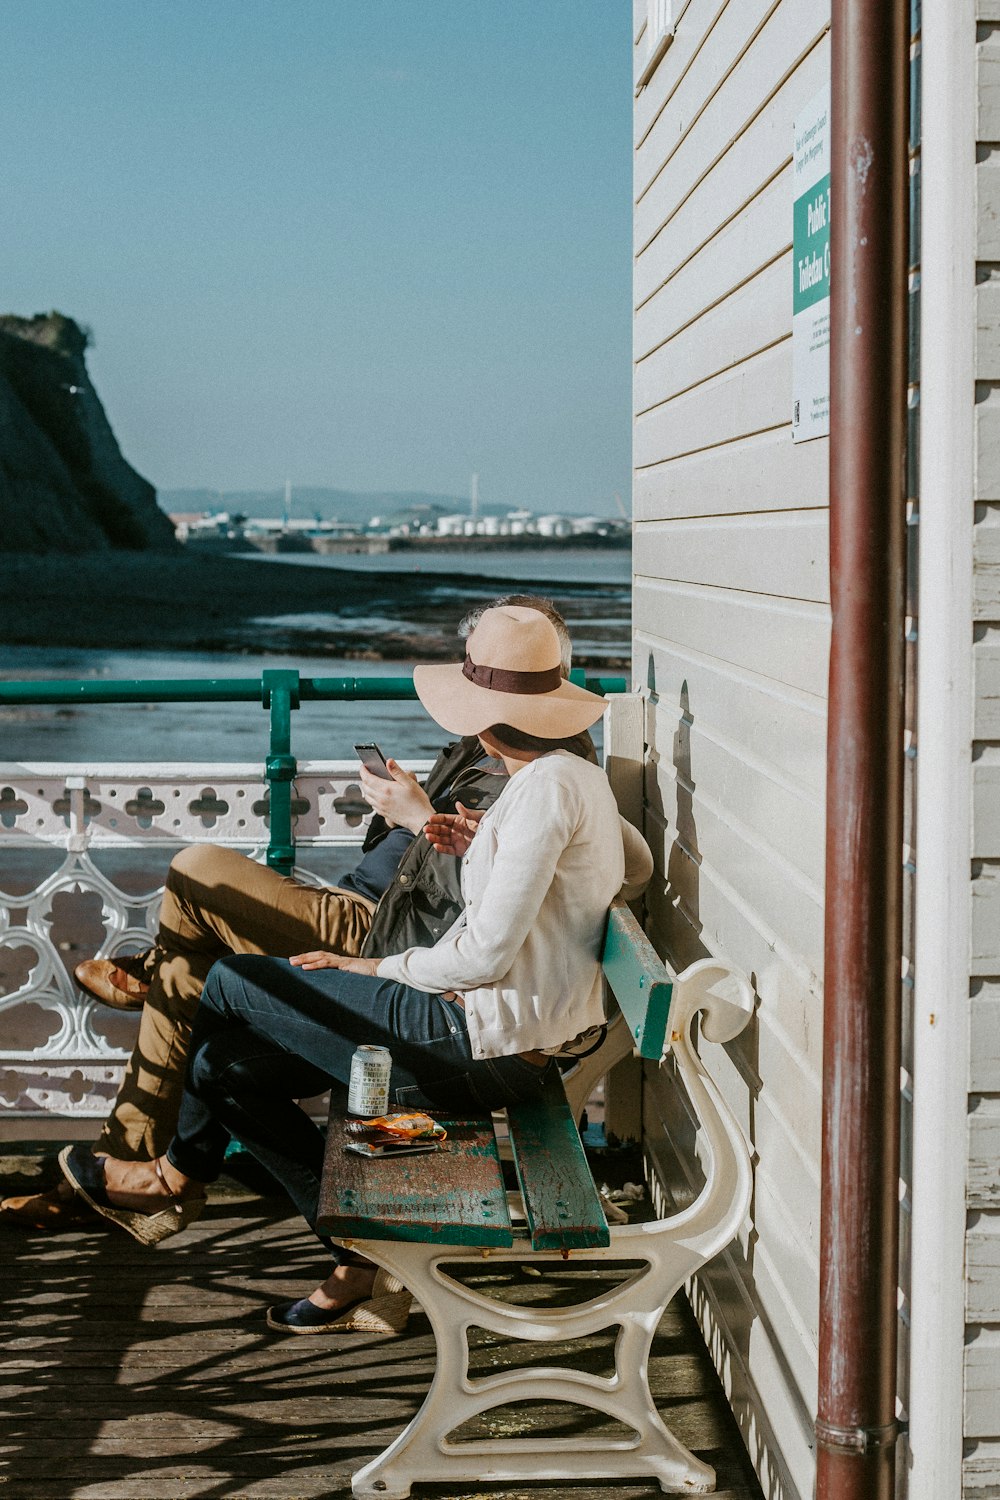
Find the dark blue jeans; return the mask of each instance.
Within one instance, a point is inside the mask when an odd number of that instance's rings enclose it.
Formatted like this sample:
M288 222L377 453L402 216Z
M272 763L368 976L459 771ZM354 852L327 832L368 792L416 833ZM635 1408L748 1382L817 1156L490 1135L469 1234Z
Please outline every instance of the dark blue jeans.
M514 1056L479 1061L473 1058L463 1009L456 1004L394 982L334 969L304 971L281 959L242 954L217 962L208 975L194 1024L177 1132L166 1154L176 1168L200 1182L211 1182L219 1175L229 1140L235 1135L285 1187L309 1224L315 1227L324 1146L322 1134L295 1101L348 1082L352 1055L359 1044L381 1044L392 1053L390 1096L398 1106L475 1114L540 1097L547 1071Z

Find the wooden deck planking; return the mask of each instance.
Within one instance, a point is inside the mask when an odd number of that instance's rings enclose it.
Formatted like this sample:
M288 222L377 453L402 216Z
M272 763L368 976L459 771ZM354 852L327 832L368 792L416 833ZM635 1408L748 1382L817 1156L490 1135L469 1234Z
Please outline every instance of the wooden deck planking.
M0 1231L0 1286L4 1303L0 1344L0 1476L5 1500L313 1500L349 1500L351 1473L384 1447L414 1413L430 1383L434 1361L433 1339L424 1314L416 1311L402 1340L358 1334L337 1338L297 1338L267 1334L261 1317L266 1303L304 1293L322 1271L322 1252L283 1201L261 1198L227 1180L214 1192L207 1215L186 1234L149 1251L111 1230L80 1231L56 1237ZM652 1381L657 1401L678 1437L718 1469L718 1500L760 1500L739 1437L686 1303L679 1299L667 1311L653 1348ZM413 1495L446 1500L644 1500L660 1493L654 1483L486 1485L457 1496L452 1487L418 1486ZM476 1282L502 1298L577 1300L588 1271L574 1260L537 1279L485 1262ZM548 1430L573 1438L594 1428L594 1415L554 1404L504 1409L492 1419L513 1434ZM476 1329L473 1338L473 1372L551 1363L552 1346L512 1344ZM611 1372L613 1338L608 1332L573 1345L573 1363L590 1371Z

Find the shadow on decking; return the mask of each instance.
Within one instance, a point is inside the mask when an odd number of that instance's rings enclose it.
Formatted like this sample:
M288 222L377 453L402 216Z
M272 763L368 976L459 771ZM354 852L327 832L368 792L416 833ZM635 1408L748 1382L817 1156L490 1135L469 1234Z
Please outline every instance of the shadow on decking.
M240 1500L309 1500L350 1496L350 1474L382 1449L415 1413L433 1372L433 1340L425 1317L416 1312L402 1340L357 1334L335 1339L271 1336L262 1325L265 1305L304 1293L322 1272L322 1251L283 1201L258 1197L225 1179L202 1220L187 1233L150 1251L110 1229L51 1236L0 1233L0 1288L3 1300L3 1391L0 1442L4 1500ZM676 1435L717 1468L719 1500L756 1500L743 1449L685 1303L669 1308L654 1346L654 1390ZM475 1495L543 1500L635 1500L660 1493L653 1483L485 1486ZM498 1294L576 1301L583 1272L573 1264L534 1280L484 1264L482 1275ZM546 1403L545 1408L506 1408L497 1418L509 1433L545 1429L572 1438L593 1427L594 1415ZM510 1345L480 1330L474 1356L477 1367L549 1363L552 1347ZM601 1372L611 1369L611 1340L603 1335L573 1346L573 1364ZM414 1493L444 1499L444 1488L424 1485Z

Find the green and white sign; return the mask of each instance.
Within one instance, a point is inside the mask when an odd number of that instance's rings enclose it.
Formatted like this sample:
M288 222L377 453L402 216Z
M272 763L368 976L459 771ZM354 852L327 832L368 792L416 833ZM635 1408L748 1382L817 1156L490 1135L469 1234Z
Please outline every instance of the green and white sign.
M794 121L793 188L793 382L792 433L794 441L804 441L829 434L830 259L830 90L827 86Z

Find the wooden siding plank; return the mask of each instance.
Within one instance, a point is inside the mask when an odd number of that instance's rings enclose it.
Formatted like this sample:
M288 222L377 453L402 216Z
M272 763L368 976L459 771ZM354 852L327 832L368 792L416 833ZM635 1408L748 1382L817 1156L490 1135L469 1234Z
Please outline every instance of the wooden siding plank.
M1000 1209L1000 1098L994 1096L970 1095L969 1132L969 1156L967 1190L967 1203L971 1209ZM1000 1370L1000 1361L995 1369ZM993 1431L1000 1431L999 1425Z
M1000 621L1000 505L977 506L977 518L973 534L974 562L974 618L979 621ZM1000 403L995 409L987 412L980 408L977 428L980 435L987 433L989 443L997 442L997 450L986 463L996 465L996 474L987 471L991 489L1000 489Z
M633 347L636 359L641 359L791 249L791 217L790 213L791 169L787 168L771 181L743 212L727 223L703 251L676 268L677 262L663 263L663 274L673 273L660 290L636 309L633 325Z
M974 868L972 884L972 940L971 975L987 977L1000 975L1000 864L985 862Z
M767 266L720 303L704 313L636 364L633 385L634 410L639 414L720 373L733 368L771 346L790 329L790 309L791 255L786 253Z
M1000 980L974 982L970 1003L970 1017L969 1090L973 1093L1000 1093Z
M962 1470L963 1494L964 1500L996 1500L1000 1492L1000 1440L966 1442Z
M830 627L829 610L824 606L655 580L637 573L633 595L633 628L682 648L694 648L732 666L741 667L825 700ZM642 567L642 556L636 556L636 567Z
M632 0L633 22L632 30L633 40L633 45L637 44L641 33L645 26L647 15L647 0Z
M758 1093L761 1078L780 1093L802 1089L819 1101L822 1052L822 1028L818 977L808 969L800 953L791 950L781 937L768 931L751 908L728 889L711 865L700 865L699 920L694 926L684 912L671 905L675 895L661 869L654 878L647 897L651 928L663 943L669 943L671 957L680 967L712 952L739 955L738 962L751 977L760 1000L754 1019L741 1038L727 1047L727 1054L752 1082L749 1086Z
M774 1474L777 1483L768 1493L809 1495L812 1478L813 1458L810 1443L810 1412L815 1406L815 1373L810 1373L815 1358L797 1320L778 1304L777 1323L762 1315L759 1293L749 1279L745 1245L732 1245L705 1269L695 1283L693 1303L759 1472ZM667 1189L678 1202L689 1189L676 1170L667 1174ZM669 1152L656 1161L655 1170L659 1176L669 1164ZM647 1129L651 1139L656 1133L655 1114L650 1116ZM804 1371L804 1387L793 1377L796 1370ZM782 1467L789 1463L796 1479Z
M978 260L1000 261L1000 151L995 150L988 153L976 166L977 226L976 252Z
M644 467L685 452L691 452L774 427L790 425L791 337L778 345L636 419L634 430L634 460L636 467Z
M726 746L685 718L679 725L673 708L655 723L646 778L647 805L658 814L663 807L670 839L679 829L688 845L695 825L697 808L703 805L736 824L753 847L755 856L791 864L814 896L821 898L824 876L824 801L773 777L738 753L738 747ZM671 745L668 754L658 751L658 744ZM671 727L676 729L671 741L665 738Z
M746 593L823 603L829 602L828 517L825 508L812 511L766 513L639 524L635 533L644 571L662 580L739 590Z
M792 211L791 149L794 119L829 77L829 51L821 35L811 39L812 53L769 101L747 100L747 107L759 112L735 133L730 122L726 134L709 138L700 137L683 164L680 150L637 211L647 210L643 227L636 227L634 242L638 249L634 270L633 301L637 309L656 296L691 259L706 261L713 256L716 242L728 225L747 215L772 182L780 179L783 185L783 227L789 240ZM782 322L791 325L792 279L789 272Z
M982 1329L967 1343L965 1353L965 1405L964 1434L966 1438L996 1437L1000 1428L1000 1404L997 1393L997 1372L1000 1368L1000 1329Z
M694 0L688 5L681 0L675 20L675 37L663 61L654 73L649 83L636 97L633 115L633 141L636 152L667 104L673 98L678 86L711 33L715 24L732 0Z
M977 140L993 142L1000 141L1000 37L991 32L978 42L976 50L977 66Z
M829 72L823 65L829 54L826 47L817 47L803 69L804 76L794 75L743 133L736 138L686 193L673 177L673 166L666 175L664 193L669 185L673 204L654 237L638 252L634 263L633 306L640 309L653 299L695 259L705 266L717 253L719 241L729 226L751 214L759 198L778 180L782 181L786 216L784 240L790 239L792 181L790 167L793 120L805 101L818 92ZM792 308L792 275L789 267L781 323L790 324Z
M966 1320L971 1324L1000 1323L1000 1214L982 1214L973 1220L966 1238Z
M755 157L743 158L739 144L791 74L799 68L812 81L803 61L822 38L829 22L817 9L814 0L742 0L726 9L679 86L668 112L664 113L635 152L636 203L634 217L634 244L642 251L692 191L707 190L710 174L733 151L742 168L733 175L723 174L719 189L707 194L719 205L736 205L749 183L761 183L760 168L768 175L790 156L793 114L811 95L790 90L771 132L757 144ZM787 130L780 131L780 119L787 119Z
M976 308L977 326L976 349L976 378L982 381L1000 380L1000 280L991 279L978 283L976 290Z
M684 715L700 725L702 730L729 743L735 754L746 754L750 760L781 779L787 780L814 800L822 799L825 789L825 706L817 699L698 654L689 653L639 633L635 636L634 678L649 685L651 700L648 709L658 720L646 731L661 747L671 743Z
M828 497L828 445L825 439L794 445L789 428L779 428L671 460L636 473L633 488L634 514L637 522L671 519L677 517L787 510L826 505Z
M814 1254L797 1240L795 1220L775 1204L770 1182L759 1183L760 1205L752 1226L747 1226L726 1256L738 1285L730 1289L732 1323L751 1314L764 1319L794 1376L799 1391L814 1389L816 1380L816 1285L818 1268ZM685 1128L683 1118L673 1118L670 1109L663 1124L654 1123L655 1100L646 1111L645 1134L658 1176L673 1168L668 1184L674 1202L691 1196L695 1182L678 1181L679 1168L676 1159L670 1160L670 1132ZM818 1219L818 1187L810 1193ZM783 1260L787 1276L780 1272L777 1259Z
M798 1389L789 1374L789 1362L781 1342L753 1308L739 1315L735 1298L741 1288L731 1268L729 1253L723 1252L697 1279L691 1296L705 1337L721 1368L724 1388L734 1394L734 1408L767 1494L777 1497L810 1497L813 1492L815 1465L812 1417L816 1398ZM736 1371L747 1371L747 1391L741 1399L735 1377Z
M997 751L990 750L990 760L980 759L972 765L973 843L972 853L974 858L1000 858L1000 762L995 758Z
M974 734L978 740L1000 740L1000 641L992 631L973 647L974 671L975 717Z

